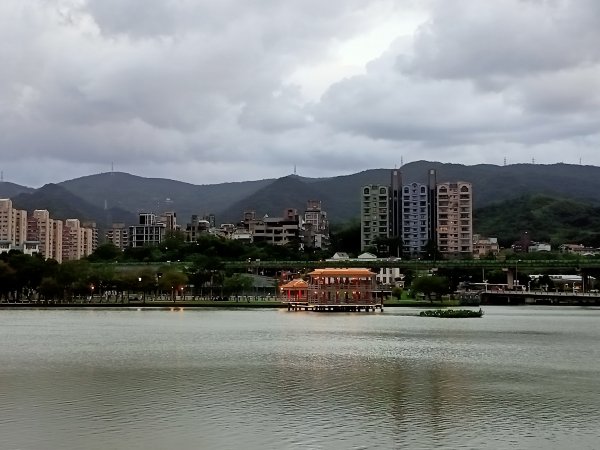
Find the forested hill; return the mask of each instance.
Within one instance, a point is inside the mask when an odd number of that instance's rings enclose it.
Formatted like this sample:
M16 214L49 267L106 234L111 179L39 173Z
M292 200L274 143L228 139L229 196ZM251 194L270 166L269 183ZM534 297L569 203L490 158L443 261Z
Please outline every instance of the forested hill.
M523 232L527 232L532 240L552 243L554 247L563 243L573 243L582 244L587 246L600 247L600 207L589 202L580 201L559 197L553 197L541 195L528 195L487 206L476 210L474 228L476 232L486 235L496 236L501 239L501 245L506 247L518 240Z

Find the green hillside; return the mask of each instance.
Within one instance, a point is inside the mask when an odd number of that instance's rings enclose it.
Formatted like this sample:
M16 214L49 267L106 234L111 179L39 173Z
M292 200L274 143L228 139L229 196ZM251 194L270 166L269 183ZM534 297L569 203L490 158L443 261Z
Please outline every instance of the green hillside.
M477 209L474 214L475 221L474 226L475 231L480 234L498 237L502 246L506 247L519 239L523 232L527 232L532 240L550 242L554 247L564 243L572 243L583 244L587 246L600 247L600 208L588 202L542 195L527 195Z

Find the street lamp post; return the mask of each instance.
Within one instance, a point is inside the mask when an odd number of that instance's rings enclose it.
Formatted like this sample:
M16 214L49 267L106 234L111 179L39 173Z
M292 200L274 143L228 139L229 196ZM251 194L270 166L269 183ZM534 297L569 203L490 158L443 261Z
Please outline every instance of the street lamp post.
M518 273L518 263L522 261L519 259L518 259L515 264L515 289L519 286Z
M139 287L142 294L142 303L145 304L145 292L143 291L142 282L142 276L138 277Z

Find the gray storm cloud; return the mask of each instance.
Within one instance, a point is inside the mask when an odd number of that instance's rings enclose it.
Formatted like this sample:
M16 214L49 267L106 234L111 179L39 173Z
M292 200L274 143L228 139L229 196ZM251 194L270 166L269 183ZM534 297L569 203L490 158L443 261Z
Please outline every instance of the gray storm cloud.
M424 19L408 33L399 27L396 38L383 53L374 54L362 73L340 73L317 100L303 95L302 80L288 81L296 70L335 60L335 45L352 39L384 20L358 0L281 1L4 0L0 6L0 56L4 64L0 72L0 165L13 181L34 185L106 170L111 160L122 170L144 175L208 182L281 176L296 163L305 176L324 176L398 164L402 154L405 161L424 158L465 163L500 163L503 155L513 162L525 162L524 155L535 156L539 162L562 162L566 154L598 165L600 93L600 5L591 0L481 2L472 0L414 2L370 1L397 13L420 8ZM50 175L30 168L40 160L55 169ZM320 76L305 69L306 77Z

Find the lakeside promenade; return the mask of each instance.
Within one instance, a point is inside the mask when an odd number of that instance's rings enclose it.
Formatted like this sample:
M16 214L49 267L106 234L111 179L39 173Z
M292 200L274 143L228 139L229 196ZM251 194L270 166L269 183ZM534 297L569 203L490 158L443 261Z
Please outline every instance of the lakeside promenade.
M179 297L174 301L165 296L142 299L134 297L121 300L103 298L98 296L63 300L6 302L0 302L0 309L19 308L37 308L41 309L64 308L111 308L115 309L128 308L168 309L199 308L273 308L288 309L288 302L271 296L233 296L226 300L187 296ZM538 291L524 292L504 290L506 291L471 292L462 299L458 295L456 298L430 301L425 299L404 299L400 300L388 298L383 301L385 307L441 308L446 307L498 305L514 306L533 305L572 306L600 306L600 295L590 293L548 292ZM477 302L473 302L474 297L478 298Z

